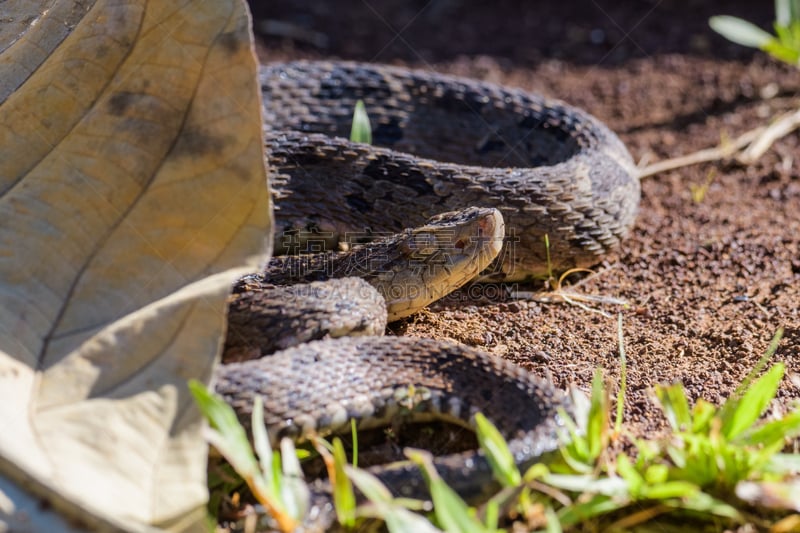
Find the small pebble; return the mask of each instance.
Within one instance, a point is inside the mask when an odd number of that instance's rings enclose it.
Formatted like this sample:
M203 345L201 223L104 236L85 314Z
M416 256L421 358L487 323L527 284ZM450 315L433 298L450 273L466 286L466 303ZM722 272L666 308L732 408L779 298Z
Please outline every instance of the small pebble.
M539 350L531 354L531 360L538 362L550 362L551 358L550 354L543 350Z

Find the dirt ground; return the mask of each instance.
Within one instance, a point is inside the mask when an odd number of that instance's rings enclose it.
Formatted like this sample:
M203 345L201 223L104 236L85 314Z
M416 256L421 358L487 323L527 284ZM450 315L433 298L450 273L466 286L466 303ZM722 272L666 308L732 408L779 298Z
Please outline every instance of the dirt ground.
M302 58L340 58L409 65L488 80L541 93L589 110L619 134L636 161L651 162L708 147L767 122L771 117L800 105L800 74L796 70L726 41L709 30L706 19L713 14L735 14L769 28L773 2L691 0L587 1L348 0L328 1L252 2L262 62ZM775 360L785 361L790 373L800 372L800 165L797 133L778 142L759 162L747 168L728 162L697 165L644 179L639 219L620 252L595 267L596 274L580 284L579 291L627 300L629 308L603 307L610 314L622 310L629 368L626 418L636 433L653 435L663 425L649 393L654 383L682 381L692 397L721 402L761 357L778 326L786 331ZM602 366L613 383L618 383L619 368L616 320L569 305L510 300L462 291L427 312L392 327L393 333L452 339L483 348L550 377L560 388L572 383L587 391L595 368ZM784 379L779 408L800 395L799 380ZM708 190L696 202L692 190L706 185ZM542 286L517 287L532 290Z

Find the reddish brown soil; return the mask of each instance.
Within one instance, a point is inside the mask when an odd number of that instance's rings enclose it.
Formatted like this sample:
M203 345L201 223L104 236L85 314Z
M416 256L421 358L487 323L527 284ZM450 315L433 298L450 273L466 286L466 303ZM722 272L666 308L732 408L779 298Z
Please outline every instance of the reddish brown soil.
M710 14L737 14L767 27L772 16L772 2L692 0L591 1L583 2L351 0L329 1L258 2L256 29L266 19L294 24L291 37L262 36L261 56L264 62L297 58L341 58L404 64L495 81L559 98L592 112L619 134L637 161L673 157L717 144L723 136L732 137L766 122L778 113L798 107L799 72L718 38L706 25ZM720 402L753 367L779 326L786 331L775 360L785 361L790 372L800 372L800 165L796 133L778 142L758 163L746 168L727 162L700 165L645 178L639 220L620 252L595 268L597 275L580 284L580 292L623 298L631 304L626 310L605 306L607 312L622 310L629 368L626 419L637 434L651 434L662 426L649 392L655 383L682 381L691 397ZM478 346L546 375L561 387L574 383L586 390L596 367L602 367L615 384L619 375L616 320L569 305L472 297L465 292L392 329L397 333L453 339ZM781 407L800 394L788 377L780 390ZM710 186L701 201L693 201L691 191L709 180ZM313 43L302 32L314 31L324 42Z

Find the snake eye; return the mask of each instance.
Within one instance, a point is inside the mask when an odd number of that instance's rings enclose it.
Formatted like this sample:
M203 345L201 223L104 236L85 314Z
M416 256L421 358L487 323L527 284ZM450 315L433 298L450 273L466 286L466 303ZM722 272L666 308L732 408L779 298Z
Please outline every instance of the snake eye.
M463 250L466 246L466 242L462 239L460 239L454 244L455 248L459 250Z
M435 253L439 247L436 236L428 232L420 232L415 234L409 239L400 245L406 254L412 254L418 256L422 256L431 255Z

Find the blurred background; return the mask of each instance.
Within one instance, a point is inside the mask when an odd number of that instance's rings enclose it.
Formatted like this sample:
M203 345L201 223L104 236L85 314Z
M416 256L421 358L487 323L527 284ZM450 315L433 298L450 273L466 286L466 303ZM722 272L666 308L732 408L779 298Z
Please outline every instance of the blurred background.
M711 15L730 14L750 20L769 30L772 17L772 2L748 0L600 0L497 0L290 0L278 1L250 0L256 34L271 50L298 51L311 57L319 56L382 62L436 63L453 61L462 56L488 56L500 62L512 62L518 66L532 66L546 58L593 65L615 65L627 60L660 54L685 53L721 58L742 58L753 53L721 38L709 30L707 20Z

